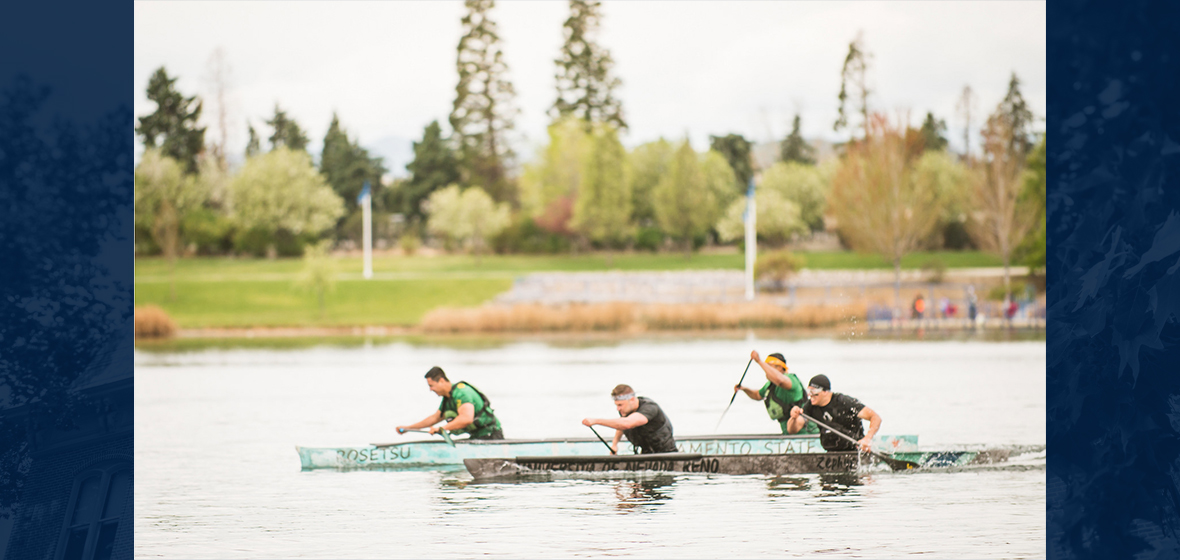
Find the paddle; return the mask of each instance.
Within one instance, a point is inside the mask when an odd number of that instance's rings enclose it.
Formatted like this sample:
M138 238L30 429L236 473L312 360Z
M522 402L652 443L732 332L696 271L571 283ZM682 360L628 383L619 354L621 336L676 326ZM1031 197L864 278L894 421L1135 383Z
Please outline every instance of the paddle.
M735 400L738 391L735 390L732 396L730 401L714 429L715 433L719 427L725 416ZM738 385L740 386L749 370L751 363L752 365L753 358L751 357L739 381Z
M608 449L612 455L616 454L615 450L600 436L593 426L588 427L593 431L596 436Z
M455 444L450 434L447 430L441 429L436 432L441 435L443 438L451 447L455 447ZM402 433L407 432L430 433L428 429L405 429ZM389 445L395 445L394 443ZM383 447L382 445L377 447Z
M894 470L906 470L918 468L919 464L909 461L894 458L870 449L869 453L883 461ZM845 439L855 444L858 444L857 440L830 426L820 421L805 414L801 413L801 416L805 419L811 421L824 428L835 433Z

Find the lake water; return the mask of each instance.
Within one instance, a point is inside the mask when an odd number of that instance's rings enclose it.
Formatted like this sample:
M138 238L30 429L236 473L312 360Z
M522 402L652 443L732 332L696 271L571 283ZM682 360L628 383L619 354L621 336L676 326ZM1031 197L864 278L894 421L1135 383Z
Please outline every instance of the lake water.
M840 339L694 338L686 336L584 342L523 340L482 343L377 341L346 347L136 352L136 557L221 558L597 557L694 558L833 557L1032 558L1045 556L1045 342L923 341L873 341ZM855 396L883 416L882 434L918 434L921 448L1010 447L1020 452L1007 466L945 472L791 476L649 475L475 484L463 469L396 471L301 471L294 445L339 446L398 440L393 426L418 421L437 408L438 398L428 391L422 375L433 365L443 366L452 380L468 380L490 396L508 438L592 436L579 420L616 415L608 392L622 382L662 405L680 435L712 433L752 350L784 353L801 380L822 372L832 378L833 390ZM776 433L761 404L739 395L719 433ZM765 379L754 365L744 384L758 387Z

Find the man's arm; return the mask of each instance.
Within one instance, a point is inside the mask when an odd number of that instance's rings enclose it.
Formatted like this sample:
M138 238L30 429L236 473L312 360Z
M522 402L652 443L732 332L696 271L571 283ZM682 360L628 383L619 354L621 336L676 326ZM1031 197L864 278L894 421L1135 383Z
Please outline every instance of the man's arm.
M431 434L435 433L441 429L452 431L465 428L474 422L474 405L471 403L465 403L459 406L457 417L449 422L438 428L431 428Z
M421 421L408 425L397 426L397 430L399 434L403 434L407 430L414 429L418 429L433 425L442 419L442 412L439 410L436 411Z
M793 434L797 433L805 426L806 421L802 416L802 409L795 405L791 410L787 426L788 433Z
M858 443L862 449L866 451L870 450L872 439L879 430L882 420L881 416L866 405L857 415L860 419L869 421L869 427L864 438L861 439Z
M600 418L587 418L582 421L583 425L590 426L597 425L601 425L619 430L626 430L645 425L648 421L647 417L638 412L634 412L625 417L604 419Z
M788 390L792 389L792 383L788 377L781 373L775 368L769 365L760 357L756 351L752 351L751 356L763 370L766 376L767 380L775 385Z
M612 441L611 448L614 454L618 454L618 450L620 441L623 435L624 435L622 430L616 430Z
M736 392L740 390L746 394L750 399L755 400L762 400L762 397L757 390L752 389L739 385L735 385L734 390Z

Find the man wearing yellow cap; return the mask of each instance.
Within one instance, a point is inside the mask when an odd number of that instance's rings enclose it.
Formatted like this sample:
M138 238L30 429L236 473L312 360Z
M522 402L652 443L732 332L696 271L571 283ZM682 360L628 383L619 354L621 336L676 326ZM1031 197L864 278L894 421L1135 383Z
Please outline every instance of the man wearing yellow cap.
M769 354L764 362L756 351L751 351L751 359L757 362L766 374L767 383L758 391L735 384L734 391L743 391L751 400L763 400L769 416L780 423L781 433L788 434L787 426L791 409L806 402L806 396L803 385L794 373L789 373L784 355L777 353ZM817 425L808 421L803 428L795 433L813 434L819 431Z

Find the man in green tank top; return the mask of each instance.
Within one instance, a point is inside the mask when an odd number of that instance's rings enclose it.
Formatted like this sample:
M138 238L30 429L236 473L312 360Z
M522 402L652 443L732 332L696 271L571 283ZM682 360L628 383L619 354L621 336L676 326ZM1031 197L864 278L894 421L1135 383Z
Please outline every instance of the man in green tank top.
M436 394L443 398L438 410L417 423L397 427L398 434L403 434L408 430L430 427L430 433L434 434L443 429L455 434L470 434L470 439L504 439L500 422L496 417L488 399L485 395L469 383L461 381L452 383L440 367L434 366L425 375L429 389ZM441 426L435 426L439 421L447 422Z
M789 372L785 358L781 353L769 354L764 362L756 351L752 351L750 356L764 371L768 382L758 391L735 384L734 391L743 391L751 400L763 400L770 418L779 422L782 434L788 434L787 424L790 418L790 411L795 406L802 406L806 401L806 395L803 385L795 374ZM795 433L810 434L819 433L818 426L808 421L805 426Z

